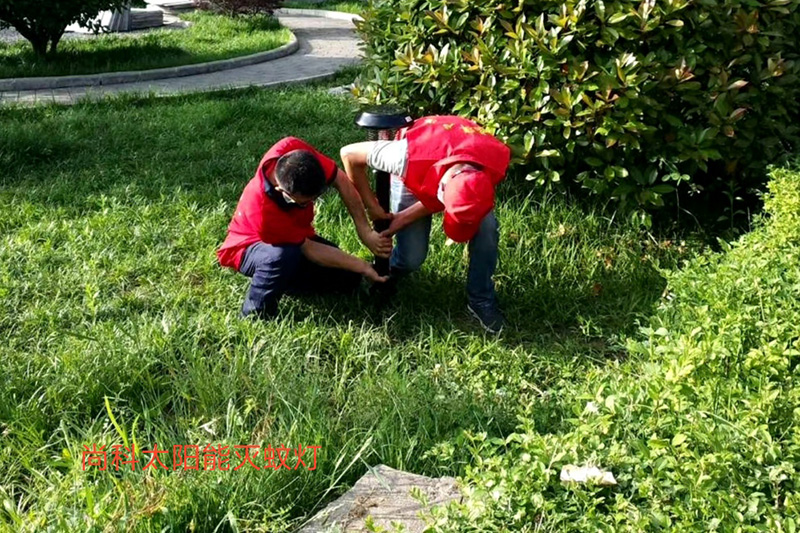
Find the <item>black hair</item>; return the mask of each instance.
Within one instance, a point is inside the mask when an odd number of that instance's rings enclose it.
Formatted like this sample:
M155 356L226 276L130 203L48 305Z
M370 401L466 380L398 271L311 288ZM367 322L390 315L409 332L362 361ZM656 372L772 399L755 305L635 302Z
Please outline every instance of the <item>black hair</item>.
M296 150L280 157L276 163L275 176L280 185L290 193L310 197L318 196L326 186L326 177L320 163L313 153L306 150Z

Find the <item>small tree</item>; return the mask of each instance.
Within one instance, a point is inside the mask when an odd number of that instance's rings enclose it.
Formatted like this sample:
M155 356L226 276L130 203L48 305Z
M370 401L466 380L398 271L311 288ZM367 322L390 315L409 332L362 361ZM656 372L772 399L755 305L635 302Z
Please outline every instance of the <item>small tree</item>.
M255 15L259 14L272 15L275 10L281 7L283 0L200 0L197 4L199 8L231 16L242 15Z
M76 22L87 26L101 10L121 8L126 4L128 0L0 0L0 26L12 26L26 39L31 43L35 52L38 56L43 57L54 54L67 26Z

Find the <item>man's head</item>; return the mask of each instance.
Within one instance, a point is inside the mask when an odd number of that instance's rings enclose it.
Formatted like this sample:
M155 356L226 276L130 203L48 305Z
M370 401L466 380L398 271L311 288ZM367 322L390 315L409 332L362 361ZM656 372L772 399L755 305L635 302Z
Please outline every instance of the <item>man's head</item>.
M313 153L306 150L295 150L280 157L277 162L275 169L275 178L281 191L289 203L306 204L312 201L324 191L326 184L326 177L320 163Z
M455 242L466 242L471 240L477 232L483 219L494 208L494 185L489 175L478 169L469 169L461 172L449 179L445 186L444 193L444 203L445 207L443 228L447 236Z

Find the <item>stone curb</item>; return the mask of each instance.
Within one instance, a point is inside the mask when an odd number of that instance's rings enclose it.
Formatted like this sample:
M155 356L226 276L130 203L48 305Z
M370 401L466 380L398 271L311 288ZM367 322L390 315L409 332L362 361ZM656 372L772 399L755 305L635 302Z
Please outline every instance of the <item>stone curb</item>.
M68 106L84 102L91 103L101 102L108 99L112 100L121 96L128 97L144 97L167 98L206 93L223 92L233 90L240 90L254 87L266 89L279 89L300 85L326 81L334 78L339 74L338 70L333 72L318 74L296 79L255 84L234 84L197 90L190 93L174 93L154 91L134 91L122 93L88 93L76 98L70 102L61 102L52 100L24 102L17 101L9 102L0 101L0 107L10 108L15 107L27 107L44 104L51 104Z
M55 100L33 101L14 101L4 102L0 97L0 107L8 108L19 107L17 108L51 104L65 106L75 105L83 102L94 103L121 97L146 97L165 98L186 96L194 94L214 93L252 88L273 89L278 90L295 86L327 81L334 78L340 73L337 71L289 80L269 82L257 84L233 84L196 90L189 93L174 93L154 91L134 91L122 93L88 93L76 98L70 102L60 102Z
M240 57L191 65L139 71L129 71L91 75L48 77L14 78L0 80L0 91L44 90L49 89L106 85L146 81L189 76L239 68L280 58L296 53L300 49L300 44L293 32L290 42L276 49Z
M294 86L326 81L334 78L339 74L339 70L329 73L317 74L301 78L289 80L268 82L256 84L232 84L224 86L203 89L194 91L186 94L195 94L219 92L234 90L239 90L251 88L276 89L286 88ZM164 98L184 95L171 93L163 93L156 91L125 92L126 96L153 96L157 98ZM93 95L91 93L82 96L78 101L85 99L89 101L96 100L101 100L108 96L114 97L117 95L107 95L103 94Z

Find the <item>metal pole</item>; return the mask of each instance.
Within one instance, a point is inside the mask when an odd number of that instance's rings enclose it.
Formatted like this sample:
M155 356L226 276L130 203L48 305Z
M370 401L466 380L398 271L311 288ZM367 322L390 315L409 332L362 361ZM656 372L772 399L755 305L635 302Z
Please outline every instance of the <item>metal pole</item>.
M398 129L410 124L414 120L400 108L388 106L379 106L365 109L357 117L355 122L358 126L367 129L368 140L372 141L379 140L393 140ZM383 171L373 170L374 178L374 188L380 207L388 213L390 209L390 177L388 173ZM375 269L379 275L389 275L389 259L375 257ZM389 221L385 220L374 221L373 227L379 233L389 228Z

